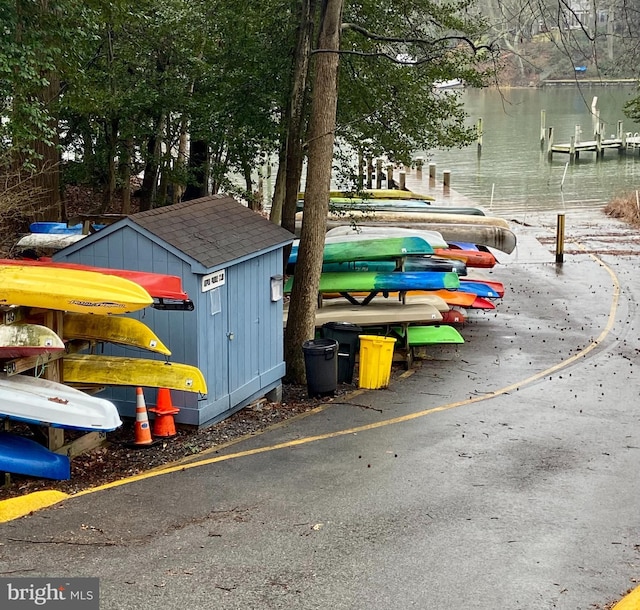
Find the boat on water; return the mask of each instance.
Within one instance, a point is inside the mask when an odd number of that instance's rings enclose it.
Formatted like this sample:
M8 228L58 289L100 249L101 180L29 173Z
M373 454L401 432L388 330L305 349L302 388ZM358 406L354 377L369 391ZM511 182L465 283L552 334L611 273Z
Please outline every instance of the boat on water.
M71 476L69 458L65 455L55 453L33 440L25 437L2 431L0 435L0 472L5 472L55 480L68 480Z
M152 307L159 309L193 310L194 306L188 295L182 288L182 279L178 276L132 270L127 270L99 267L77 263L70 263L55 261L48 257L44 257L37 259L0 259L0 265L28 266L87 271L118 277L131 281L145 289L153 299Z
M154 301L147 291L139 285L127 279L86 270L66 269L24 265L0 264L0 305L16 305L47 309L104 315L126 313L140 310L151 305Z
M122 424L116 406L106 399L91 396L79 390L58 382L26 375L19 374L0 378L0 419L5 419L72 430L89 431L97 430L112 431Z
M61 338L51 329L43 325L24 323L17 323L0 325L0 359L9 359L41 355L64 350L65 346Z
M120 316L94 316L89 314L65 313L63 320L63 339L68 340L83 340L112 343L142 349L163 355L170 356L171 352L150 328L145 324L137 319Z
M86 386L134 386L164 388L207 394L207 385L202 373L197 367L185 364L140 358L87 354L68 354L63 357L63 377L64 383Z

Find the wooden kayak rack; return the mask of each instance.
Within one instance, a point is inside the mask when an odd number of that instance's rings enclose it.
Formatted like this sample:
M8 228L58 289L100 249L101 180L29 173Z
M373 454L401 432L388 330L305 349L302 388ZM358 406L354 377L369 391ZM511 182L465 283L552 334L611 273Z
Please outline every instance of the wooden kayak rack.
M62 359L67 353L85 350L93 345L88 341L78 341L70 344L66 350L44 354L0 361L0 374L11 376L32 370L40 377L61 383L62 379ZM70 458L103 445L106 441L106 433L102 431L96 431L88 432L68 442L65 438L65 429L48 426L45 431L48 450L65 455ZM0 324L9 324L25 321L41 324L50 328L61 337L63 332L63 311L46 310L23 307L9 306L0 306ZM4 428L8 429L9 421L5 419ZM6 484L8 475L4 475Z

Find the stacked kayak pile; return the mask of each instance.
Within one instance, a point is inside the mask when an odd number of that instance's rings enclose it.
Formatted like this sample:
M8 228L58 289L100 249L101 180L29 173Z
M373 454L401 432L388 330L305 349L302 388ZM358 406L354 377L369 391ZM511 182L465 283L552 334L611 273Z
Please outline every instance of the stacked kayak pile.
M378 324L378 331L385 334L394 332L400 336L397 345L410 353L416 347L440 343L461 343L465 340L459 332L471 310L494 310L505 291L503 283L489 278L485 270L494 268L498 261L492 249L512 253L517 240L504 219L486 216L480 208L459 208L436 206L425 196L403 192L402 199L374 197L376 190L368 200L332 197L324 250L322 274L320 280L316 326L320 327L330 321L346 322L363 326L369 332ZM291 274L284 290L290 291L293 284L299 244L294 242L287 270ZM335 212L334 205L346 207L351 223L345 225L345 212Z
M193 304L182 289L180 277L58 263L49 260L23 260L1 259L0 264L0 369L0 418L5 421L64 430L105 433L117 429L122 423L116 406L111 401L92 395L104 387L119 385L156 387L203 393L207 392L205 378L197 367L167 361L171 352L149 327L140 321L124 315L150 307L169 309L193 309ZM69 478L69 459L26 437L20 438L15 434L4 432L0 435L0 471L60 479ZM107 343L123 345L154 353L163 359L110 356L96 353L97 347Z

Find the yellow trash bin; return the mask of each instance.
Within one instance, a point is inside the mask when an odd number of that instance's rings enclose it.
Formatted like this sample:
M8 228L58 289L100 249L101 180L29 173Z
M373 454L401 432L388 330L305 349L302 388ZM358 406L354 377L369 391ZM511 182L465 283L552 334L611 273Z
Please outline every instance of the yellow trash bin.
M395 338L372 335L360 335L359 370L359 388L377 389L389 386L393 357Z

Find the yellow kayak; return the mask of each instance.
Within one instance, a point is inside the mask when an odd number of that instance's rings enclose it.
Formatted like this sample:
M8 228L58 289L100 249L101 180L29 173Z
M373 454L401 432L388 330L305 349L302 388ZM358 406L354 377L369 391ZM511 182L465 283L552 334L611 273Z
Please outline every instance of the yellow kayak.
M111 316L94 316L86 314L66 313L63 319L63 338L68 339L79 339L93 341L114 343L147 350L169 356L171 352L148 326L137 319L121 316L117 317Z
M102 355L70 354L63 357L63 382L69 384L105 386L135 386L165 388L206 394L207 386L203 375L198 368L190 365L148 359Z
M113 314L121 314L136 311L151 305L154 301L147 291L136 283L123 278L90 271L22 265L0 265L0 305L16 305L38 308L104 315Z

